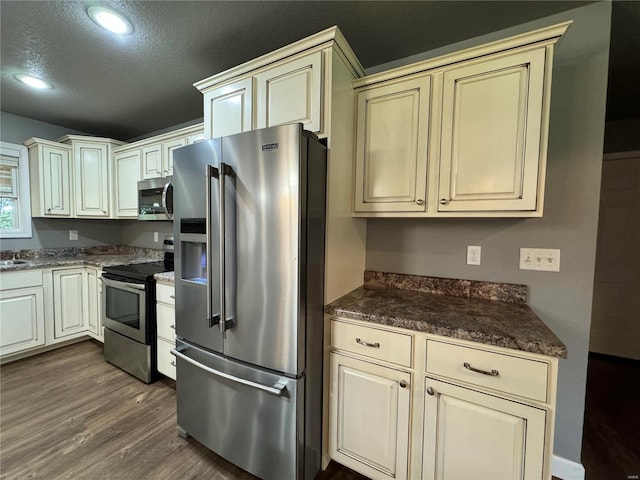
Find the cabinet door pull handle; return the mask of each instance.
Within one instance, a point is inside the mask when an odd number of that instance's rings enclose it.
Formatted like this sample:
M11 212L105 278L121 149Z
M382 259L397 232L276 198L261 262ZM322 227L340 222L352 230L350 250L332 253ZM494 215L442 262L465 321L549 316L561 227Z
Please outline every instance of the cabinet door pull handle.
M170 297L171 299L175 299L175 295L170 295Z
M417 199L416 202L416 204L421 205L423 205L424 202L423 199Z
M402 380L399 382L399 386L402 388L406 388L407 386L407 382L404 380Z
M378 342L372 343L361 340L361 338L356 338L356 343L360 344L364 346L375 348L380 348L380 343Z
M435 390L431 387L427 387L426 392L431 396L435 395Z
M498 376L500 371L493 369L490 371L483 370L472 367L469 362L464 362L463 366L468 370L490 376Z
M171 361L171 365L175 367L176 365L175 361Z
M175 330L175 325L173 324L171 324L170 327L171 328Z
M443 198L441 199L440 199L439 203L442 205L446 205L450 202L447 199Z

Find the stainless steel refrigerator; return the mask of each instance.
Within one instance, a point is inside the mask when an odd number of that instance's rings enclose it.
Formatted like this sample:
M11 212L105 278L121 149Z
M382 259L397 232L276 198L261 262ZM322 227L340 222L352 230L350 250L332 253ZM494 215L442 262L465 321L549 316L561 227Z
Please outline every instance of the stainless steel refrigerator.
M192 437L226 459L264 480L313 479L321 467L323 308L326 161L326 149L313 134L303 130L300 123L237 134L184 147L174 152L174 214L176 299L177 420L180 435Z

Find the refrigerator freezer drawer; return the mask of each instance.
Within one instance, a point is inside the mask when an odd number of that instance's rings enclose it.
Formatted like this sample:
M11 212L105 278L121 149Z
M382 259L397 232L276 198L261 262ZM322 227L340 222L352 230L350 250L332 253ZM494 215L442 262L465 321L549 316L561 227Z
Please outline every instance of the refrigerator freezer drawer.
M177 419L179 427L219 455L251 473L265 480L277 480L303 478L304 392L305 378L292 379L241 364L178 340L177 345L177 375L180 380L176 385L177 395Z

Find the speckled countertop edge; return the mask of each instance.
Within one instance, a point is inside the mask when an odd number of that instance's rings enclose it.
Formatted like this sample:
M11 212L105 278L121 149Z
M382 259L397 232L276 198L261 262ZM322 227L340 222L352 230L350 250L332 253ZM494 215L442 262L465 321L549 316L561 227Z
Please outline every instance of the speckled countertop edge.
M567 348L533 311L526 304L477 298L463 297L369 284L365 284L325 307L325 313L332 315L443 336L555 357L567 358Z
M161 272L163 273L158 273L154 275L154 280L155 278L156 282L161 283L173 285L175 284L175 272Z

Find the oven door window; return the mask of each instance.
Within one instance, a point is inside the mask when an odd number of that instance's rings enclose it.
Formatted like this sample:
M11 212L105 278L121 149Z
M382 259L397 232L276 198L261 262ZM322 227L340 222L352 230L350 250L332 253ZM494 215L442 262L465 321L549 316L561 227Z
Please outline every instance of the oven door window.
M145 293L144 289L140 290L136 287L131 287L122 282L117 282L118 285L110 284L110 280L103 278L104 282L104 326L141 343L147 343L149 339L147 338Z

